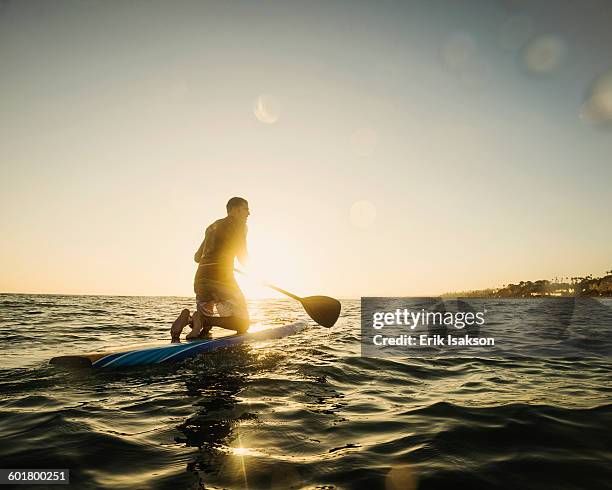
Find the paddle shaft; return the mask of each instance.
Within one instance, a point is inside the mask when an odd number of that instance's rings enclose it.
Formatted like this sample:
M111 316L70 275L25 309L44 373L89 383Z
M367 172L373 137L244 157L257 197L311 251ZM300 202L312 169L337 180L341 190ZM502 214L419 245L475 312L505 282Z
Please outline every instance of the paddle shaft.
M274 290L290 297L298 301L302 302L302 298L279 287L267 282L263 281L261 281L262 284ZM244 272L238 269L234 269L234 271L242 275L246 276L248 275Z
M259 281L264 285L287 296L299 301L309 316L313 320L318 324L327 328L331 328L335 323L340 315L341 305L337 299L325 296L316 296L300 297L274 285L264 281ZM237 269L234 269L236 272L246 276L246 273Z
M272 284L265 282L262 284L270 288L290 297L298 301L302 302L302 298L283 289Z

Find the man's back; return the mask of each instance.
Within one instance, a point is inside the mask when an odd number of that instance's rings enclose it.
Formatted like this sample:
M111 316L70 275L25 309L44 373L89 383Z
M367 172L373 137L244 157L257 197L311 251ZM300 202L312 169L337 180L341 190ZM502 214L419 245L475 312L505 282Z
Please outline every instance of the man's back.
M196 274L196 283L201 278L216 276L216 278L221 280L225 277L231 275L233 278L233 266L235 257L241 259L246 256L246 225L240 222L231 216L227 216L214 222L206 229L205 238L194 257L195 261L199 264L198 271Z

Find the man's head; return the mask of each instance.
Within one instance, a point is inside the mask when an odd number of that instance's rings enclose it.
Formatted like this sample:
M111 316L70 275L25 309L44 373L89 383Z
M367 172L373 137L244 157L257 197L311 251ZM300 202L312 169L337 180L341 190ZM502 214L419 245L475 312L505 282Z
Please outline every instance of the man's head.
M226 207L228 216L232 216L237 218L242 221L246 222L247 218L250 214L248 204L246 200L240 197L233 197L227 202Z

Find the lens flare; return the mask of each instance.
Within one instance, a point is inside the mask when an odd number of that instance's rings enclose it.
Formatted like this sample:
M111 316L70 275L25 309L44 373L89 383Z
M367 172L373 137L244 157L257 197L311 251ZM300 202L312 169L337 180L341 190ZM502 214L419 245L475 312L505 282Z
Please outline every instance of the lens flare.
M565 56L566 48L565 44L560 37L553 35L544 35L536 38L530 41L525 47L523 53L523 63L529 72L536 75L540 75L551 74L559 68Z
M253 103L253 112L256 118L261 122L270 125L276 123L280 117L280 104L277 99L277 98L271 95L267 95L263 94L258 96Z
M591 124L604 125L612 124L612 69L595 79L588 92L580 113L580 117L583 122Z

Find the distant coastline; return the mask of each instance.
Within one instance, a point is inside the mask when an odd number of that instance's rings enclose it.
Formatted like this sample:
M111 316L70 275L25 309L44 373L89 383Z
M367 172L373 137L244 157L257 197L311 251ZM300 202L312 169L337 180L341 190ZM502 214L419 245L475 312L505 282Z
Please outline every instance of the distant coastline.
M508 298L555 297L612 297L612 270L608 270L603 277L594 277L590 275L583 277L577 277L555 278L551 280L522 281L517 284L504 285L500 288L444 293L442 297Z

